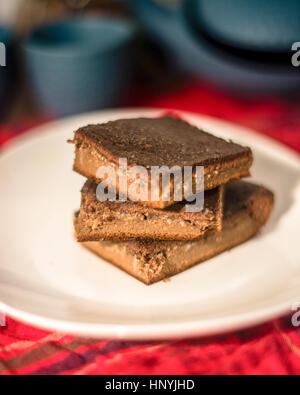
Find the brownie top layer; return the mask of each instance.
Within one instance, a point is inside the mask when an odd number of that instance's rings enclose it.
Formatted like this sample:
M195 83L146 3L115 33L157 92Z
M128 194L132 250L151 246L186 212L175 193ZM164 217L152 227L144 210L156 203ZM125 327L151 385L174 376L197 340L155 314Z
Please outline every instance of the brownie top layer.
M75 143L78 144L85 142L92 145L94 149L111 161L117 163L120 158L127 158L128 164L133 166L138 165L146 167L153 166L203 166L212 165L230 160L235 160L248 158L251 162L253 157L250 149L216 137L197 128L177 118L171 117L153 118L126 119L95 125L90 125L82 128L75 132Z

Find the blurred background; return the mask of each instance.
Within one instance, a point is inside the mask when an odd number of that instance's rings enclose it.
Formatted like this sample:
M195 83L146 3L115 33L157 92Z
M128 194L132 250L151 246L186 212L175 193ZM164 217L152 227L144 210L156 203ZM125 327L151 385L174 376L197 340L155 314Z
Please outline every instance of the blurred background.
M145 32L130 2L117 0L11 0L0 2L0 39L7 47L7 68L0 68L0 120L9 122L27 117L43 116L52 118L110 107L135 105L140 94L145 95L163 91L176 83L177 73L165 65L164 54L156 43ZM9 39L3 39L3 34L9 32Z
M0 123L11 124L29 119L33 120L50 119L104 108L136 106L158 106L184 109L232 119L232 113L236 112L234 119L238 121L238 111L254 103L289 103L292 119L298 121L300 77L299 68L292 64L293 55L297 57L293 44L300 41L300 2L296 0L271 0L267 2L239 0L7 0L0 2L0 41L6 45L7 67L0 67ZM256 123L249 125L260 128Z

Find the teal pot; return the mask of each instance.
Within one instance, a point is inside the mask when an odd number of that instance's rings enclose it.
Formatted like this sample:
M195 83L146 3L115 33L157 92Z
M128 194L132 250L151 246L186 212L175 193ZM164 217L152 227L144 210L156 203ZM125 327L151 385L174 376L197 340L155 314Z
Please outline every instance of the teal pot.
M85 112L119 105L126 93L129 86L134 65L137 31L135 25L124 20L105 18L93 18L79 19L75 18L61 21L39 27L30 34L24 45L28 76L34 97L42 109L51 115L62 116Z

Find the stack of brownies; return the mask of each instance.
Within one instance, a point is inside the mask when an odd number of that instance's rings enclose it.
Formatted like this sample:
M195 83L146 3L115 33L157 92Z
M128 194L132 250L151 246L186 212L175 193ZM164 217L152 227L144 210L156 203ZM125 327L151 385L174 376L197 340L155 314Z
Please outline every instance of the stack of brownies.
M74 170L88 179L82 190L81 207L74 220L76 238L85 247L145 283L150 284L166 279L212 257L241 244L257 234L270 216L274 202L273 194L263 187L239 180L249 176L253 160L253 155L250 149L215 137L175 117L163 117L155 119L145 118L120 120L99 125L90 125L76 131L73 142L76 148ZM97 191L104 179L98 169L112 168L120 175L120 159L126 159L128 169L137 166L146 168L147 180L140 180L151 184L151 170L154 166L172 168L176 166L183 170L187 166L194 168L200 166L204 167L204 208L198 212L186 212L187 201L175 202L175 177L172 181L170 198L166 201L160 189L155 202L151 197L139 201L140 191L137 187L135 197L131 187L131 200L122 198L135 181L128 176L125 182L114 182L118 198L111 201L100 201ZM105 178L106 184L111 179Z

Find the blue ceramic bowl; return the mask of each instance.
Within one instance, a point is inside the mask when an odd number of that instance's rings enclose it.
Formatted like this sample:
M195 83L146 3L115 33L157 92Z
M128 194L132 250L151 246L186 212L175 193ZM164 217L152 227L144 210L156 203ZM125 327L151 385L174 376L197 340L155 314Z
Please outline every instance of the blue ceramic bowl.
M250 60L234 55L230 51L220 50L217 45L212 45L206 37L214 38L217 42L224 42L228 45L246 50L264 50L277 52L286 51L292 47L292 43L300 39L300 25L299 20L300 2L296 0L285 1L281 0L262 2L258 0L229 0L225 1L213 0L183 0L175 7L168 7L154 0L127 0L130 4L150 36L160 45L170 61L172 67L177 66L184 71L217 84L222 87L240 94L284 94L293 91L299 92L300 82L300 76L299 69L293 67L291 62L292 52L287 53L285 64L275 64L254 59Z
M5 104L5 100L10 94L12 70L11 56L12 48L13 37L12 33L9 29L0 26L0 102L2 109ZM2 66L4 59L7 65Z
M88 18L86 19L70 19L40 27L31 33L25 44L25 53L28 73L34 95L37 102L48 113L58 116L62 116L96 110L100 108L111 107L118 105L124 96L129 85L134 58L134 47L136 35L136 27L129 22L116 19L104 18Z

